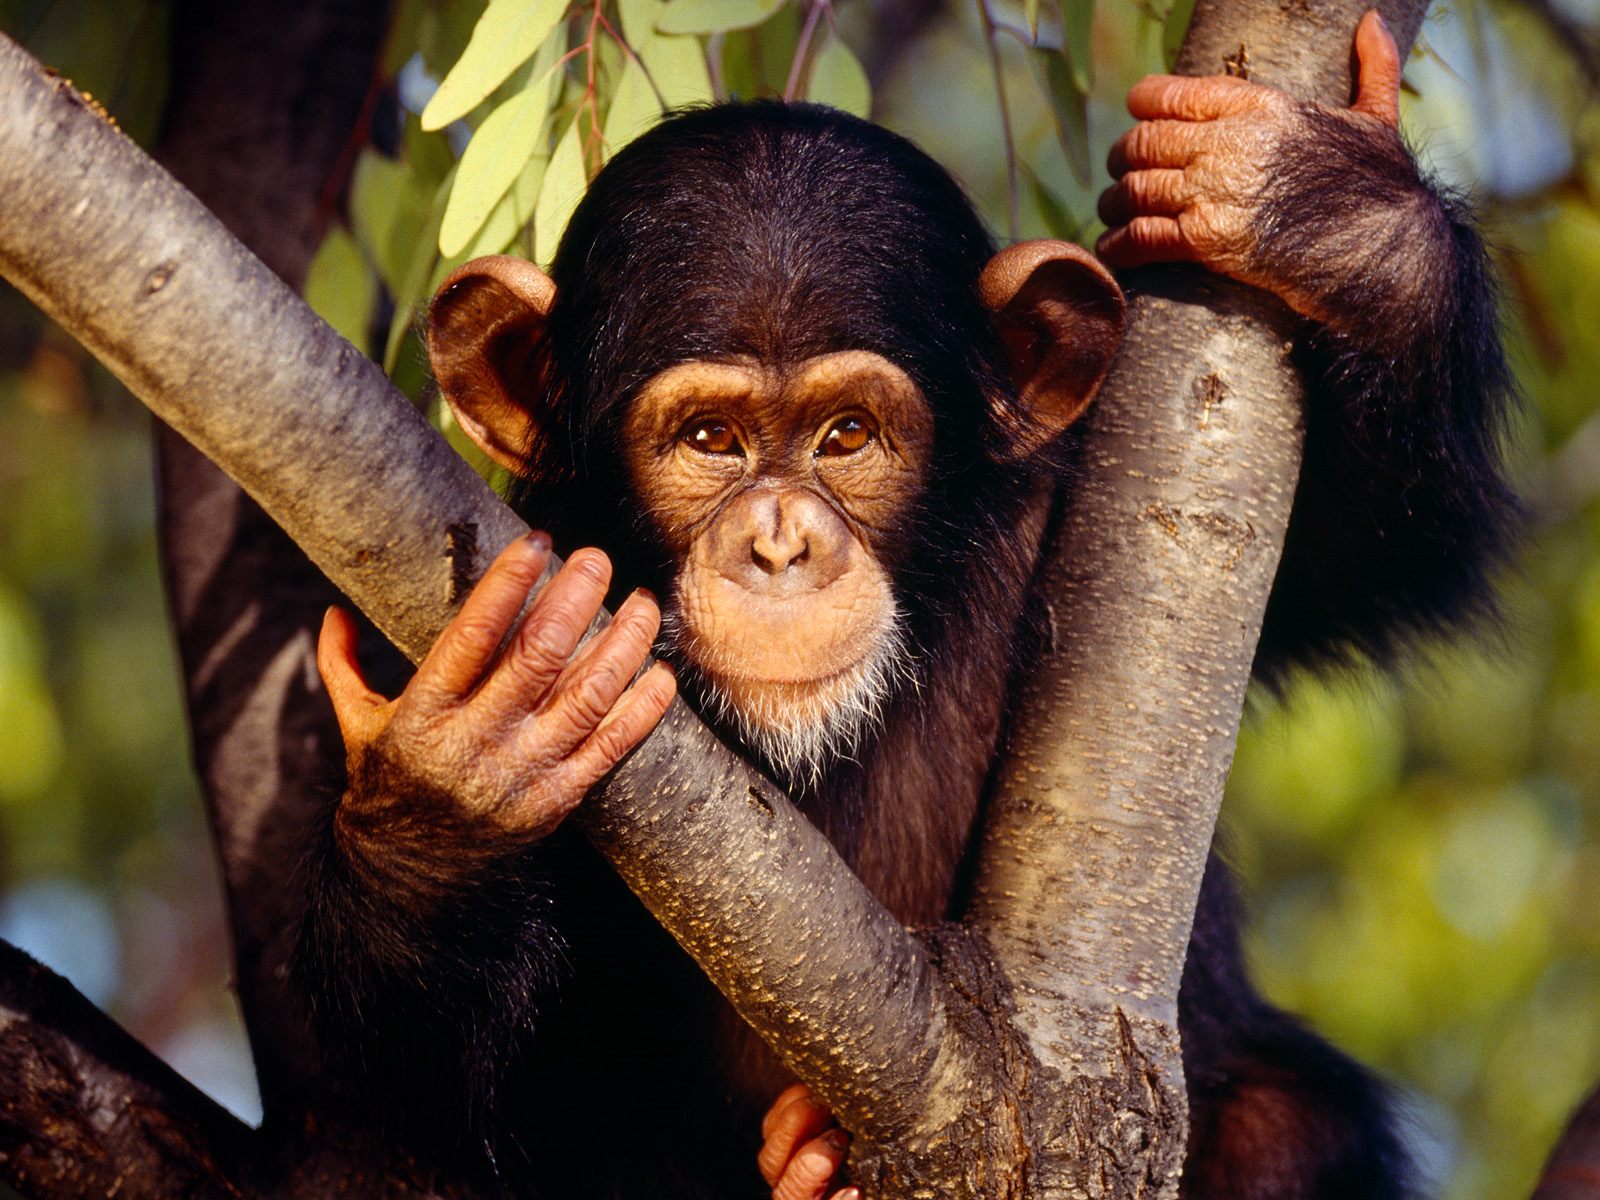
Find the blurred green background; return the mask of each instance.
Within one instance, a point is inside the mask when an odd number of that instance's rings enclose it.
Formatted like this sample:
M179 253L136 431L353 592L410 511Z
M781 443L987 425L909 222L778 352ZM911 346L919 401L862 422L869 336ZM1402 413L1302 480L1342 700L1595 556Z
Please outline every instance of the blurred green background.
M1470 0L1436 5L1408 71L1407 130L1434 172L1477 197L1500 251L1517 369L1527 400L1512 453L1537 515L1533 538L1504 587L1509 619L1501 637L1439 649L1398 679L1352 677L1301 686L1283 706L1258 696L1240 746L1225 813L1228 842L1248 888L1250 956L1270 995L1397 1082L1433 1191L1452 1200L1525 1196L1568 1113L1600 1076L1600 237L1600 9L1593 0ZM217 875L191 772L153 542L148 426L144 413L84 352L7 290L0 312L0 934L39 955L202 1086L252 1120L259 1106L232 997ZM1105 147L1128 123L1119 99L1130 81L1160 65L1184 19L1161 0L1084 0L1043 6L1039 52L1022 46L1031 6L842 1L828 20L870 77L873 115L914 137L962 177L997 230L1091 237ZM454 159L483 110L445 132L425 135L409 115L400 157L366 154L356 169L347 225L332 228L307 290L331 320L388 354L410 391L424 390L408 303L444 266L433 243ZM167 4L116 0L0 0L0 27L103 101L137 139L153 137L166 89ZM414 114L459 53L482 4L407 1L389 55L406 66L399 98ZM713 79L744 94L781 87L803 15L791 4L757 30L715 35ZM841 59L813 93L866 98ZM1005 89L1016 168L1010 171L996 101L996 70ZM997 29L998 68L986 49L984 20Z

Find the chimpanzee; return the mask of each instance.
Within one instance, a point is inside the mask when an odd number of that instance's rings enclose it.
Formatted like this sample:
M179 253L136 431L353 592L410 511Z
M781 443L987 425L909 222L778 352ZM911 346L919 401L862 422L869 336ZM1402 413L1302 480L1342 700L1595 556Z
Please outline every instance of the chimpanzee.
M1041 632L1030 585L1045 534L1070 479L1070 429L1108 366L1123 325L1121 290L1095 259L1063 243L1025 243L997 253L957 184L902 138L826 108L758 101L681 113L616 154L575 212L550 273L503 257L467 264L440 289L428 334L435 373L462 426L516 477L518 507L575 552L502 647L552 544L537 534L504 551L397 702L368 690L355 664L353 625L331 612L319 658L349 749L349 778L311 855L296 965L331 1049L350 1053L366 1105L388 1115L414 1151L474 1155L510 1194L623 1200L755 1196L758 1113L790 1081L730 1016L697 973L561 818L664 712L677 680L718 731L777 775L889 908L912 926L948 917L1003 728L1010 681ZM1101 254L1112 265L1191 259L1274 291L1305 318L1297 353L1312 384L1305 467L1257 661L1265 678L1361 655L1384 663L1409 642L1484 612L1487 576L1505 556L1517 503L1501 476L1497 439L1509 391L1483 249L1462 204L1422 181L1397 131L1398 53L1375 13L1358 31L1359 96L1348 111L1312 106L1240 79L1146 79L1129 96L1138 124L1113 150ZM1386 1098L1371 1076L1256 995L1243 971L1225 871L1213 861L1207 875L1179 1005L1194 1124L1183 1192L1193 1200L1346 1200L1403 1196L1409 1184ZM768 1117L761 1169L785 1200L826 1194L844 1141L804 1092L787 1091ZM608 631L570 658L602 599L627 592ZM633 679L654 642L668 661Z

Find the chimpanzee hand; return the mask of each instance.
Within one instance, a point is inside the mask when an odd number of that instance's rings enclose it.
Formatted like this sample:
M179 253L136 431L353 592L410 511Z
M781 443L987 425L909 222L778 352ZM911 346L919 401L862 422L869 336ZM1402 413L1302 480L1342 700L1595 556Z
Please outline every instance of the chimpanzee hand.
M378 807L412 796L447 797L456 814L482 820L501 833L532 839L551 832L599 779L654 728L672 700L676 686L670 668L659 663L631 684L654 640L661 616L653 596L637 591L622 605L610 625L572 658L580 639L598 612L610 582L611 563L598 549L578 549L535 600L527 616L502 649L501 643L550 559L550 540L538 532L515 541L498 556L397 700L391 701L367 687L355 659L355 626L349 615L335 607L327 614L318 648L318 664L335 709L349 757L351 788L346 801Z
M783 1091L768 1111L761 1126L764 1143L757 1162L765 1181L773 1187L773 1200L830 1200L830 1191L843 1164L850 1139L834 1122L831 1113L819 1103L804 1084L796 1084ZM831 1193L831 1200L860 1200L862 1194L853 1187Z
M1279 90L1233 77L1146 76L1129 91L1128 109L1140 121L1111 148L1107 166L1116 182L1100 199L1098 212L1109 228L1096 245L1099 256L1115 268L1159 262L1190 261L1276 293L1301 314L1328 321L1331 281L1316 278L1322 270L1349 275L1382 266L1361 252L1386 237L1364 238L1364 226L1381 235L1396 224L1385 204L1406 212L1427 196L1398 134L1401 64L1396 44L1377 11L1368 11L1354 35L1359 74L1356 100L1348 110L1305 104ZM1275 193L1286 173L1327 172L1317 203L1291 205ZM1299 225L1294 247L1281 246L1278 225ZM1326 193L1343 176L1350 201Z

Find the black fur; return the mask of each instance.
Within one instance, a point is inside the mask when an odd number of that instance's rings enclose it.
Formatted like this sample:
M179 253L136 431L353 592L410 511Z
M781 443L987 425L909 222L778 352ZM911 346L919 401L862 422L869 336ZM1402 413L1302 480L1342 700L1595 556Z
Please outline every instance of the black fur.
M1394 1127L1391 1101L1375 1078L1294 1019L1261 999L1248 978L1237 933L1237 914L1229 873L1214 854L1205 874L1180 992L1179 1021L1193 1126L1181 1194L1190 1200L1402 1200L1412 1194L1412 1171Z
M1263 197L1258 226L1261 262L1277 277L1290 279L1335 321L1308 328L1297 350L1314 395L1308 418L1305 461L1282 563L1268 609L1257 659L1257 672L1276 684L1293 665L1331 665L1362 657L1385 666L1416 640L1494 616L1487 578L1506 563L1522 513L1503 473L1500 444L1514 395L1498 329L1497 295L1484 246L1465 202L1425 184L1398 134L1356 124L1337 113L1308 107L1305 136L1283 146L1278 170Z
M955 182L905 140L827 109L755 103L690 112L647 134L616 156L579 206L553 266L559 296L544 341L511 356L546 428L518 506L566 545L598 542L614 554L620 585L670 583L670 565L637 510L616 450L619 419L640 384L674 362L744 351L781 366L832 348L874 349L908 370L937 411L936 461L923 502L905 522L895 581L910 616L920 690L901 695L859 762L842 762L801 800L904 921L945 917L1000 735L1006 684L1028 629L1025 601L1042 517L1063 488L1049 463L1004 464L985 394L1011 394L1003 350L975 294L978 275L994 248ZM460 827L443 798L409 797L395 781L357 780L361 806L316 848L299 966L333 1043L365 1047L373 1104L488 1146L508 1192L580 1200L760 1197L753 1165L763 1077L696 972L592 852L567 831L526 852ZM1258 665L1266 675L1359 651L1384 659L1411 636L1451 625L1483 605L1484 575L1503 555L1514 504L1499 475L1495 444L1507 389L1481 250L1459 207L1425 189L1403 152L1331 129L1332 148L1294 154L1267 201L1262 250L1348 321L1309 331L1303 351L1316 379L1307 470ZM1263 1001L1245 978L1223 869L1213 862L1202 898L1180 1004L1195 1123L1184 1193L1188 1200L1396 1200L1409 1185L1382 1091L1364 1071ZM1366 248L1394 231L1418 276L1384 290ZM372 1055L396 1045L419 1057L381 1061ZM523 1053L535 1015L541 1036Z

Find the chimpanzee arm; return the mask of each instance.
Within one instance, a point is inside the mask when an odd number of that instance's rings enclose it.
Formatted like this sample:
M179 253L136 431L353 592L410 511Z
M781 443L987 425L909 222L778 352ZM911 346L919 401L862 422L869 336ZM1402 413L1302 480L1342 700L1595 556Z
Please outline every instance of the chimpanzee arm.
M482 1138L492 1129L498 1083L524 1050L540 1005L553 997L560 983L563 949L534 846L461 813L448 796L426 792L371 762L353 764L350 787L332 808L302 869L307 905L297 934L294 965L310 1001L320 1040L371 1112L406 1132Z
M549 540L538 534L515 542L496 560L398 700L392 702L365 686L355 662L355 629L347 614L330 610L317 657L347 746L350 780L307 861L308 910L298 930L297 961L328 1047L351 1064L365 1096L383 1111L413 1118L448 1112L438 1131L485 1130L499 1075L515 1060L538 1005L556 983L562 950L534 858L540 842L615 763L653 728L674 695L671 673L658 665L635 680L660 623L654 599L638 593L622 605L612 623L573 656L579 640L598 612L611 576L609 562L597 550L578 551L539 595L515 632L508 633L549 561Z
M1366 16L1356 37L1361 79L1356 104L1346 111L1302 104L1277 91L1235 79L1148 78L1130 93L1129 108L1144 120L1112 150L1112 170L1120 179L1101 202L1110 230L1101 253L1118 266L1173 259L1196 261L1277 293L1308 320L1297 351L1311 386L1305 461L1281 568L1268 610L1256 666L1272 680L1297 663L1340 660L1354 651L1382 662L1409 639L1457 625L1489 609L1487 578L1507 555L1519 506L1501 471L1499 441L1512 391L1499 338L1495 293L1484 249L1466 205L1422 180L1398 132L1399 55L1376 13Z
M1310 135L1290 146L1263 197L1258 254L1266 270L1294 284L1327 319L1307 331L1298 351L1311 388L1304 467L1280 570L1269 605L1257 664L1271 677L1293 662L1338 657L1352 649L1382 663L1409 637L1447 629L1486 612L1489 575L1506 560L1520 509L1502 473L1500 443L1512 389L1500 339L1495 286L1470 209L1424 183L1396 133L1359 127L1314 109L1304 115Z

